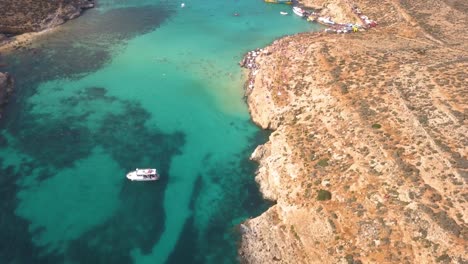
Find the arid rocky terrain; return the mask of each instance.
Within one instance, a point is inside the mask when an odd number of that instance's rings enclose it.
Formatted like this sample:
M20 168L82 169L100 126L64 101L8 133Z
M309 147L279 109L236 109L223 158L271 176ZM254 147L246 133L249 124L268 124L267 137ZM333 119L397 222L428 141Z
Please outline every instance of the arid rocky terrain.
M30 32L40 31L49 28L62 24L68 20L78 17L84 9L90 8L94 6L94 0L18 0L13 1L7 0L0 0L0 10L2 10L2 14L0 18L0 34L20 34Z
M247 101L254 121L263 128L273 130L268 142L256 149L251 158L260 163L256 179L264 196L276 202L267 212L240 225L242 236L239 253L244 263L468 263L467 193L468 167L468 128L467 124L468 104L468 35L466 29L468 6L466 1L437 0L431 1L416 0L346 1L304 0L303 5L322 9L323 14L338 17L340 22L360 20L345 8L355 4L370 18L377 20L378 26L363 32L345 34L305 33L280 39L265 48L255 60L257 68L249 71L249 81L246 86Z

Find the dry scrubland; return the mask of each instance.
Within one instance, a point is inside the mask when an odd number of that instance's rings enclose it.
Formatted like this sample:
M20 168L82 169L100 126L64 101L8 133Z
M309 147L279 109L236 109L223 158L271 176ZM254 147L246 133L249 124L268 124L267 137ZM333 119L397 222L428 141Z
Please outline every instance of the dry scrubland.
M466 80L468 74L467 1L427 1L381 1L354 1L364 13L379 23L378 27L369 31L346 35L306 33L284 38L273 43L256 60L260 70L249 77L255 80L254 88L246 90L248 104L254 121L262 127L274 130L267 143L258 147L252 156L260 165L256 179L264 196L277 202L267 212L241 225L242 241L238 250L245 263L468 263L468 237L467 221L468 137L468 86ZM356 20L351 14L332 7L347 7L347 1L310 1L304 4L325 6L323 13L340 13L339 17L345 21Z

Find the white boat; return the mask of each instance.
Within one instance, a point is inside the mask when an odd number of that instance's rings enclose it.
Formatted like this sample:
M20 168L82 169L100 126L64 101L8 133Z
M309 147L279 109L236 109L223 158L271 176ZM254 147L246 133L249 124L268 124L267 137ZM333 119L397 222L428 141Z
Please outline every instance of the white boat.
M272 3L287 4L292 4L292 0L263 0L268 3Z
M305 16L304 15L304 10L302 8L298 7L293 7L293 12L297 15L301 17Z
M336 23L334 22L329 18L331 17L319 17L317 20L320 22L330 25L334 25Z
M281 11L280 14L283 15L288 15L288 13L286 12Z
M159 175L156 169L151 168L145 169L138 169L138 168L134 171L130 171L132 172L127 173L126 178L132 181L154 181L158 180L160 176Z

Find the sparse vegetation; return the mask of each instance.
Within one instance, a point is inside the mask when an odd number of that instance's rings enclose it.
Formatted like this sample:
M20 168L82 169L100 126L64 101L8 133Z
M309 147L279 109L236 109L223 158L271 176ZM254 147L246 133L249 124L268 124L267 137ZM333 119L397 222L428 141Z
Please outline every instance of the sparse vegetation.
M417 25L424 19L436 18L443 25L445 17L432 12L436 6L448 6L439 1L431 2L419 0L389 1L379 1L379 8L367 0L366 10L372 9L375 14L381 14L382 27L378 33L369 30L363 39L358 35L327 36L303 34L281 40L271 46L275 52L292 59L282 61L282 71L271 65L271 58L261 65L272 74L260 80L265 83L287 78L289 85L282 86L293 95L289 103L271 108L289 120L288 111L298 117L296 125L288 124L280 129L295 155L272 155L265 166L270 172L276 167L281 176L296 171L295 177L281 177L278 188L272 187L278 194L278 199L292 206L284 210L298 207L298 216L312 230L319 230L324 225L330 232L325 241L313 232L307 233L301 225L301 240L309 239L313 247L303 249L321 253L328 263L360 263L359 258L364 262L387 263L414 263L417 251L419 260L425 263L455 261L464 248L458 241L467 237L462 209L468 198L463 189L463 176L459 172L468 164L460 149L467 141L463 102L467 95L463 88L468 61L465 56L466 44L450 36L437 39L443 32L436 29L421 34L419 27L405 27L407 21L400 16L382 14L383 9L397 15L401 8L411 16ZM404 27L404 36L386 35L385 30L387 26L393 29ZM281 149L283 142L275 136L272 149ZM450 41L462 51L444 47L444 41ZM262 101L255 101L255 107L270 110L270 106L260 106ZM446 31L460 30L458 26L448 26ZM434 235L434 228L443 233L440 237ZM357 240L349 240L349 231ZM454 12L453 16L460 18L460 13ZM294 259L289 259L289 263L296 263ZM306 51L296 54L305 47Z
M322 201L331 200L332 196L330 192L329 191L320 189L318 192L317 196L317 200Z
M325 158L326 159L323 159L319 160L317 164L318 166L325 167L329 165L328 160L329 162L329 160Z
M290 230L291 232L297 240L300 240L300 238L295 229L293 225L291 225Z
M451 261L451 259L449 255L447 254L442 254L444 255L439 255L441 256L437 257L436 261L439 263L450 263Z

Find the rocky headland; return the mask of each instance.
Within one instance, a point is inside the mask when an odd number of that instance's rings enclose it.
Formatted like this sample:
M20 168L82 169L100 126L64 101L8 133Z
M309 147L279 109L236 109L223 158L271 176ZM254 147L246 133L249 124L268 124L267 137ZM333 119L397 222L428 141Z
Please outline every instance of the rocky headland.
M26 44L38 33L53 28L81 15L84 10L95 7L94 0L40 0L36 1L32 0L18 0L14 1L4 0L0 0L0 9L3 13L0 17L0 51L14 48L18 49L21 45Z
M16 35L31 32L38 32L62 24L68 20L76 18L81 14L83 10L94 7L94 0L18 0L14 1L4 0L0 0L0 10L2 10L2 15L0 18L0 33L3 34Z
M0 8L1 12L0 21L0 52L12 49L19 49L21 45L26 44L34 37L34 33L39 32L55 27L64 23L68 20L76 18L86 9L94 7L94 0L17 0L13 1L7 0L0 0ZM7 102L13 90L13 79L11 75L0 71L0 114L3 107ZM0 67L4 66L0 60Z
M281 38L250 57L249 80L246 85L246 97L253 120L262 128L273 130L267 142L256 149L250 158L259 162L256 179L265 198L276 203L263 214L240 225L241 239L239 254L243 263L468 263L468 241L467 213L468 147L468 88L466 80L468 73L468 35L466 29L468 6L466 1L446 0L423 1L317 0L303 0L302 5L320 9L321 14L333 16L341 22L360 20L348 8L357 5L364 14L378 21L378 26L363 32L345 34L305 33Z

